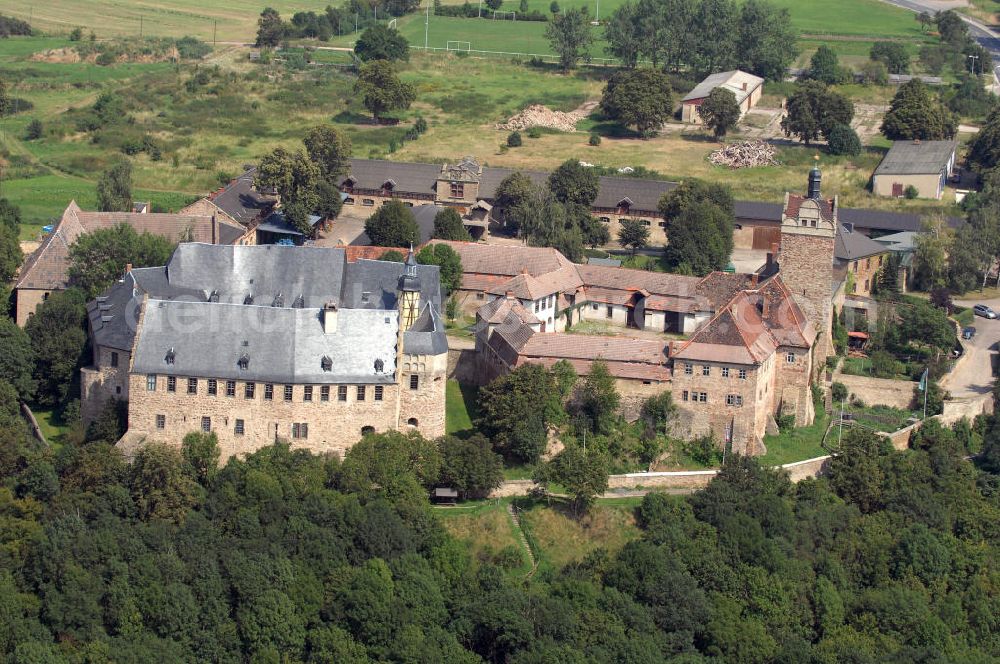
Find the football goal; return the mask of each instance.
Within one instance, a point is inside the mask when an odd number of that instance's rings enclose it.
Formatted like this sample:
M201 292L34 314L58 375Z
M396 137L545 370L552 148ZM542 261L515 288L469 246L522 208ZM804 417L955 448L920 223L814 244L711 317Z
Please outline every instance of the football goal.
M460 41L450 40L446 42L446 50L451 51L460 51L471 52L471 42L467 41Z
M516 21L516 11L505 11L495 10L493 13L493 20L508 20Z

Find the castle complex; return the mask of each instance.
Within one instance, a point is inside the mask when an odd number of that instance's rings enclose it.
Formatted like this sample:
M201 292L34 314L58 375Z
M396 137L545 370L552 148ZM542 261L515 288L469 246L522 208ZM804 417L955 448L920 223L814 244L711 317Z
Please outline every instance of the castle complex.
M405 264L365 260L349 263L341 249L270 246L219 246L191 243L179 245L166 266L131 270L115 286L88 306L95 361L82 371L82 409L85 420L93 419L112 397L128 401L128 432L122 442L127 446L154 439L178 443L188 431L216 432L223 457L252 451L282 438L312 450L342 453L366 433L397 429L418 431L429 437L443 436L447 343L441 318L438 267L417 265L411 253Z

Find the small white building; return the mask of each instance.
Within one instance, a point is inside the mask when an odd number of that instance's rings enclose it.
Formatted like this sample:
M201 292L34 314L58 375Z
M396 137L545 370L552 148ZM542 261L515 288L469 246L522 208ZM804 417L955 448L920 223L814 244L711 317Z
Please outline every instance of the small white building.
M681 120L686 123L701 124L702 122L698 109L714 89L721 87L730 90L735 96L741 111L741 117L751 108L756 105L762 95L764 79L739 70L718 73L712 74L706 78L682 99Z

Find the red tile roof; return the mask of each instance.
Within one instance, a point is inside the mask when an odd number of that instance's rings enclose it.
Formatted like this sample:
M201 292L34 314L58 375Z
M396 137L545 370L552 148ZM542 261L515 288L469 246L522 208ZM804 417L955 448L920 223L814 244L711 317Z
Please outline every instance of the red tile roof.
M794 194L788 194L785 208L784 215L791 218L797 218L799 214L802 204L807 201L814 201L819 204L820 211L824 219L830 220L834 219L835 203L834 199L811 199L805 196Z

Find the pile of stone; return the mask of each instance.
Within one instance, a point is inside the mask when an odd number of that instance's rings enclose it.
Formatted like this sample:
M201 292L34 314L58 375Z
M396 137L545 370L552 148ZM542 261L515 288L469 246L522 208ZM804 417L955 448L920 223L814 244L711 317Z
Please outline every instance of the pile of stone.
M517 131L535 127L545 127L567 132L574 132L576 123L586 118L588 113L584 110L577 110L569 112L554 111L543 105L536 105L530 106L513 116L506 122L495 124L496 129L506 131Z
M709 159L712 164L726 166L733 169L748 168L773 165L777 165L776 150L772 145L762 140L756 140L729 144L711 153Z

